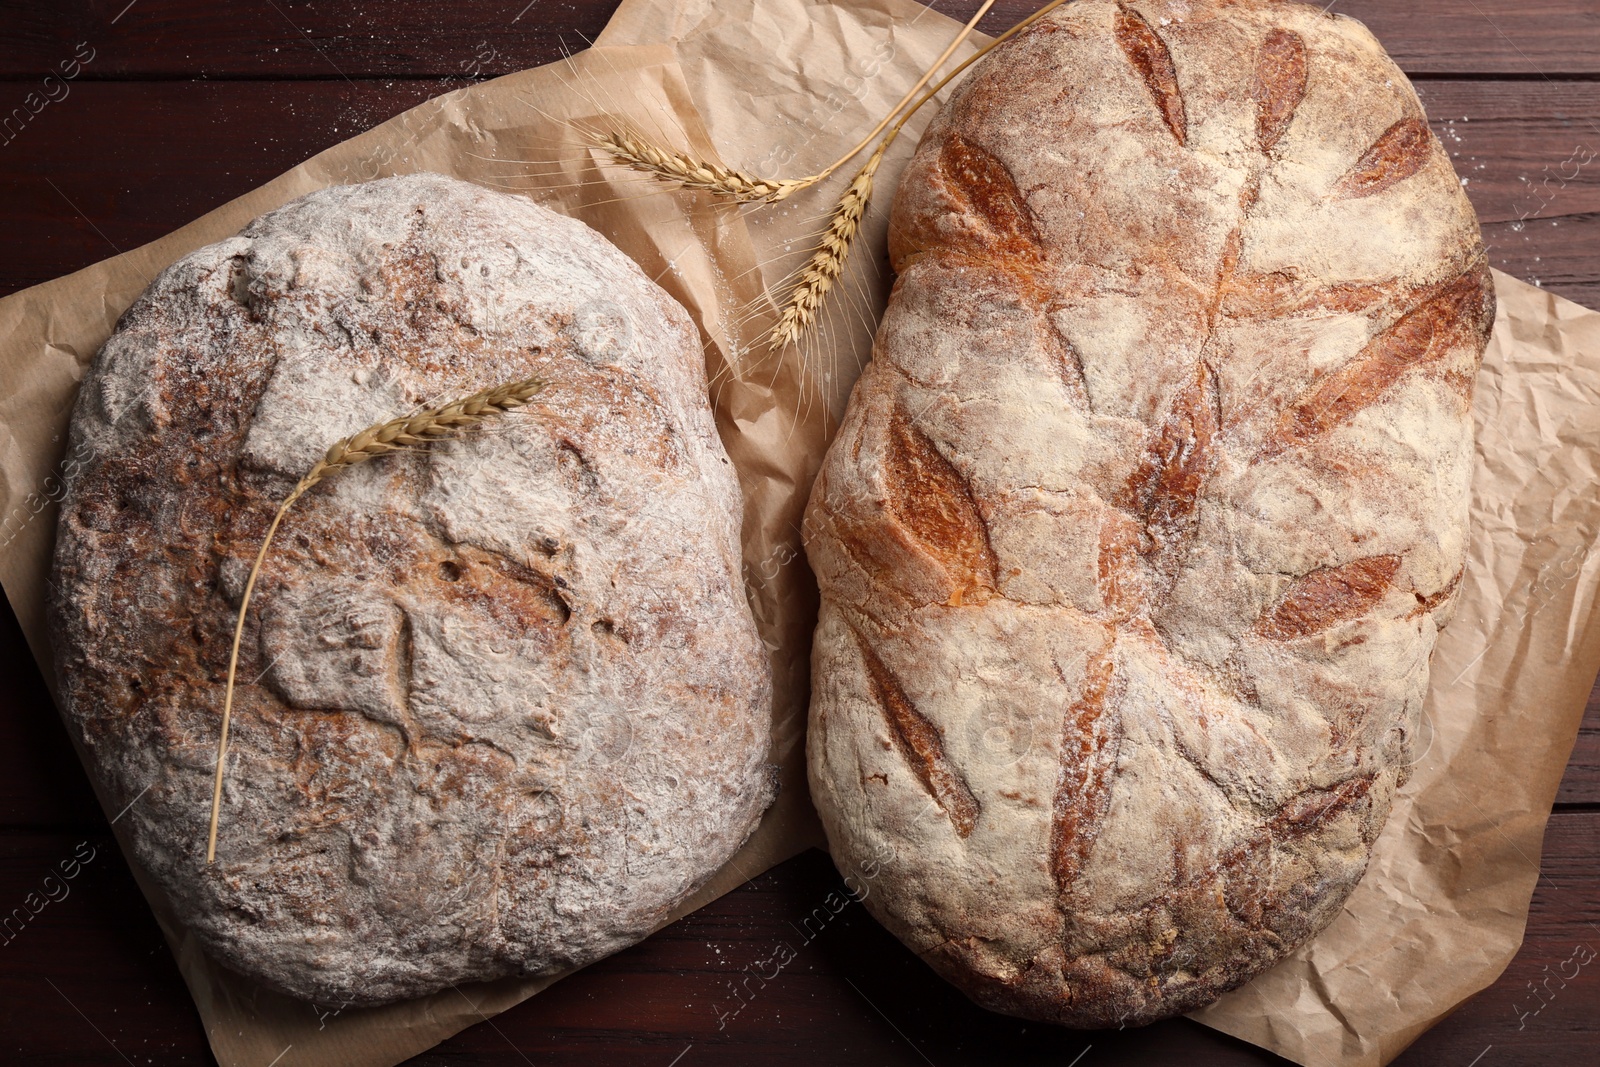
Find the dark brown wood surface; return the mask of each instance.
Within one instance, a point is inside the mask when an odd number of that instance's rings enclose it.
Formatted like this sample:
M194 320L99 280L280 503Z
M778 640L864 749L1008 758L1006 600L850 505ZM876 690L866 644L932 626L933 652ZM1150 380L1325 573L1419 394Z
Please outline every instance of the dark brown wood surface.
M116 0L56 3L0 1L0 295L40 282L156 238L326 148L426 98L475 80L547 62L599 33L615 0L410 0L341 4L326 0ZM1284 1061L1182 1019L1129 1032L1075 1033L982 1013L935 977L855 905L845 907L809 942L798 931L840 885L825 855L814 851L778 868L667 930L412 1061L418 1065L723 1064L1259 1064ZM0 933L0 1064L212 1064L200 1024L174 963L118 852L8 609L0 610L0 916L23 904L64 861L78 872L20 931ZM1496 267L1600 308L1600 0L1336 0L1332 8L1366 20L1414 79L1482 217ZM1596 692L1556 803L1523 949L1502 978L1424 1036L1399 1062L1421 1066L1583 1065L1600 1062L1600 959L1569 980L1575 951L1600 951L1600 691ZM729 986L785 941L799 953L734 1016ZM92 56L36 115L23 102L76 57ZM982 25L995 33L1035 6L1035 0L1002 0ZM976 0L940 0L939 10L964 18Z

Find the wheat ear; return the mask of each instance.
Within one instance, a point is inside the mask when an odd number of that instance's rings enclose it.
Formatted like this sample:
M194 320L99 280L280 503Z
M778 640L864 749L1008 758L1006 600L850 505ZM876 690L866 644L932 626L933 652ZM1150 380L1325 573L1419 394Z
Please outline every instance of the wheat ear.
M626 134L608 133L601 138L600 144L617 162L689 188L707 191L741 202L777 203L810 182L806 179L766 179L738 170L695 160L683 153L661 148L641 138Z
M545 386L540 379L530 377L487 388L462 398L403 417L377 424L334 443L282 501L263 540L249 574L238 612L230 657L216 763L208 834L206 863L214 862L231 713L240 646L247 609L274 534L290 507L306 492L335 472L394 452L413 449L460 434L488 420L527 405Z
M775 350L800 337L810 325L823 301L843 271L852 243L859 232L861 220L871 196L875 174L893 138L889 137L880 145L852 181L840 199L829 225L810 260L801 271L785 302L783 311L768 337L769 346Z

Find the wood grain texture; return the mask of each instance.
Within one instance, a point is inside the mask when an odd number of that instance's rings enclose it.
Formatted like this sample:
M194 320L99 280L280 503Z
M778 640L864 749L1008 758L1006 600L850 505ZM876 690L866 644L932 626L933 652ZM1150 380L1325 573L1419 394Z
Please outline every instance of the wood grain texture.
M648 940L559 983L550 990L410 1061L416 1067L576 1067L587 1064L662 1067L689 1048L679 1067L813 1064L1064 1067L1088 1047L1085 1064L1191 1063L1208 1067L1285 1064L1283 1060L1182 1019L1124 1032L1075 1033L982 1012L936 976L851 901L824 854L813 851L786 863ZM0 952L0 1040L10 1062L112 1067L126 1063L210 1064L203 1035L153 921L108 837L90 837L97 855L70 884L70 895L49 905ZM1600 959L1578 969L1576 980L1552 984L1537 1015L1520 1016L1538 1002L1527 986L1561 970L1579 944L1600 950L1593 906L1600 889L1591 856L1600 845L1600 818L1563 812L1551 821L1545 877L1535 895L1526 945L1504 977L1422 1038L1396 1062L1403 1067L1469 1063L1489 1045L1501 1067L1578 1064L1600 1038ZM84 838L63 833L0 837L0 900L17 905L61 859L72 856Z
M100 832L106 823L83 769L70 742L8 601L0 602L0 677L6 680L0 691L0 833L37 829L64 832Z
M48 1065L212 1064L201 1023L188 999L176 963L102 819L100 828L80 833L0 831L0 910L13 921L0 936L0 1058L6 1062ZM61 865L77 862L76 875L69 878ZM24 924L14 918L18 909L31 916Z
M1600 31L1600 9L1590 0L1533 0L1519 5L1500 0L1427 0L1399 4L1388 0L1333 0L1329 10L1356 18L1368 26L1407 73L1488 74L1551 78L1593 74L1600 69L1600 56L1591 45L1595 34Z
M1584 719L1556 799L1557 806L1581 805L1600 810L1600 685L1597 685L1588 702Z
M491 77L547 63L582 48L602 30L616 4L615 0L454 0L446 6L430 0L368 0L346 3L306 0L269 0L260 4L214 3L198 0L71 0L46 6L25 0L2 0L0 14L8 46L0 56L0 78L29 80L51 73L85 41L95 52L80 76L85 80L212 77L221 78L369 79L458 77Z
M0 136L0 294L49 279L161 235L337 142L441 91L553 59L605 25L613 0L456 0L445 15L436 0L274 0L271 4L196 0L65 0L61 4L0 0L0 118L9 114L84 41L96 50L67 95ZM782 866L654 937L412 1061L422 1067L617 1064L692 1067L709 1064L1069 1064L1090 1044L1082 1063L1284 1064L1276 1057L1182 1020L1120 1034L1071 1034L983 1013L938 979L853 904L845 905L827 858L815 851ZM9 610L0 612L0 915L21 905L83 840L100 849L69 890L0 949L0 1061L51 1065L212 1064L202 1030L171 957L125 868ZM1595 0L1336 0L1333 9L1365 20L1418 82L1426 106L1483 219L1493 265L1600 308L1600 160L1576 166L1600 148L1599 5ZM1528 1067L1588 1063L1600 1038L1600 960L1518 1027L1548 966L1557 970L1580 942L1600 950L1600 691L1596 692L1559 794L1524 948L1502 979L1423 1037L1398 1063ZM719 1028L717 1013L737 1004L728 988L786 943L797 955L771 982L749 981L758 994ZM995 33L1037 5L1036 0L1001 0L982 25ZM979 0L940 0L939 11L965 17Z
M546 62L598 35L615 4L601 0L453 0L444 19L435 0L354 0L279 0L254 5L187 0L68 0L50 6L26 0L0 0L0 26L5 26L8 46L0 56L0 78L43 77L85 40L98 50L84 77L98 79L205 76L227 78L372 78L453 76L473 68L490 77ZM1562 78L1600 74L1600 53L1592 44L1600 28L1600 9L1590 0L1536 0L1516 5L1503 0L1334 0L1329 9L1359 19L1374 31L1406 72ZM987 33L997 34L1041 5L1039 0L1000 0L979 26ZM979 0L939 0L935 8L962 21L978 8Z

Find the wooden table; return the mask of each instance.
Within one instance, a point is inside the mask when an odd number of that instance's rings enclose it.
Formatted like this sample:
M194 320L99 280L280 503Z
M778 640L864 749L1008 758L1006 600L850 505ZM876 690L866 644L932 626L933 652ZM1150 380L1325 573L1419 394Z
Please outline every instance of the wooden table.
M0 121L68 61L77 77L49 87L54 100L0 131L0 295L46 280L160 236L317 152L427 98L469 82L548 62L600 32L614 0L394 0L388 3L206 0L0 0ZM1238 1064L1284 1061L1182 1019L1130 1032L1075 1033L983 1013L937 979L854 904L842 911L750 1005L720 1028L714 1010L741 969L772 953L839 883L826 856L815 851L783 865L676 925L412 1061L419 1065L615 1064L696 1067L718 1064ZM50 902L14 940L0 945L0 1062L85 1065L212 1063L203 1031L174 963L115 846L8 608L0 617L0 912L21 904L61 860L92 855L64 898ZM1495 266L1595 308L1600 301L1600 0L1336 0L1334 8L1367 21L1413 78L1481 216ZM1536 1001L1533 990L1582 944L1600 951L1600 695L1596 693L1555 807L1524 947L1503 978L1417 1042L1399 1062L1479 1067L1600 1064L1600 962ZM982 27L996 33L1036 6L1035 0L1001 0ZM939 0L940 11L965 18L977 0Z

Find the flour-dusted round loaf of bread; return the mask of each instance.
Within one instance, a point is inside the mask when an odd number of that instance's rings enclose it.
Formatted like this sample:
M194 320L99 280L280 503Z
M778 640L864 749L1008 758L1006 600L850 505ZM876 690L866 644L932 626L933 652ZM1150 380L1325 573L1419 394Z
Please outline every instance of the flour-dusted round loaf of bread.
M712 422L698 337L685 311L598 233L528 201L433 174L313 192L173 264L127 313L88 370L72 422L72 454L89 457L66 487L50 608L64 711L136 855L210 954L236 971L293 994L333 1004L370 1004L472 981L586 964L643 937L740 847L771 800L769 667L740 583L741 492ZM275 537L244 631L216 865L204 863L211 785L233 622L250 564L278 503L332 442L380 420L533 373L549 383L532 405L420 453L393 455L335 473L298 502Z
M806 543L822 589L809 734L809 778L838 865L875 870L866 906L942 974L995 1010L1088 1028L1140 1023L1198 1007L1263 970L1328 924L1359 879L1414 752L1433 646L1463 572L1472 442L1471 389L1494 314L1491 281L1473 212L1407 81L1359 23L1302 4L1264 0L1079 1L1052 14L978 65L928 131L899 187L889 239L898 282L868 366L812 495Z

